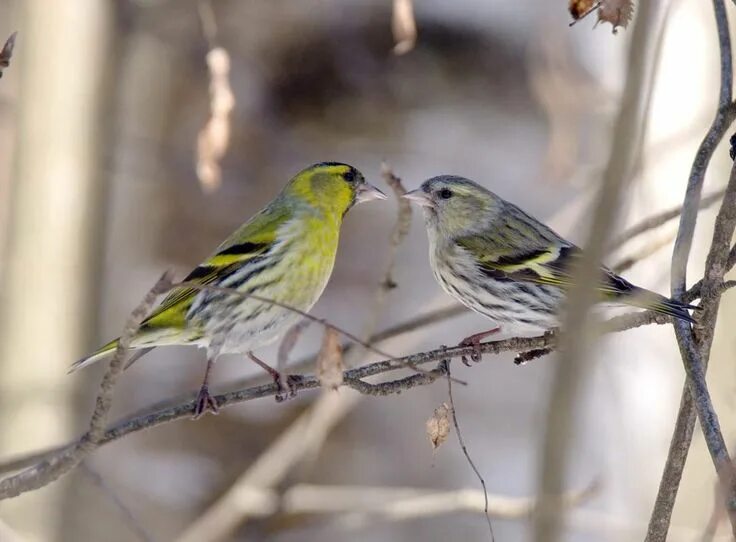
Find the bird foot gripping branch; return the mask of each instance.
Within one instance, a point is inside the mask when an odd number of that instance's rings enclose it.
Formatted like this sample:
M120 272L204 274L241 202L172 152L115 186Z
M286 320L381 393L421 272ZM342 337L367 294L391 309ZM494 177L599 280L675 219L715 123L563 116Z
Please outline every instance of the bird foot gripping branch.
M495 327L495 328L468 336L459 343L458 346L463 347L472 346L473 348L469 358L474 362L480 362L482 358L482 353L480 348L481 342L483 339L500 331L500 327ZM464 365L469 366L471 365L466 356L462 356L461 360Z
M207 411L211 412L215 415L219 413L219 406L217 401L209 392L208 385L203 385L200 389L196 401L194 413L192 419L196 420L203 416Z
M274 395L276 402L281 402L296 397L297 391L297 385L302 382L303 378L298 375L285 375L275 369L257 357L252 352L248 352L248 358L267 372L271 376L279 391Z

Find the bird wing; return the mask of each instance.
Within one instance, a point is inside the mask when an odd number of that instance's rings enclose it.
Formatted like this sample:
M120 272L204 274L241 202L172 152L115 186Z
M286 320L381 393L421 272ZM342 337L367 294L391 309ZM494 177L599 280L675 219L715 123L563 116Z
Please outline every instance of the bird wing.
M279 228L291 218L287 208L276 207L272 205L254 216L223 242L212 255L190 272L183 281L203 286L220 281L266 254L276 242ZM186 315L200 289L188 287L181 287L172 291L141 325L141 329L169 327L180 328L185 326Z
M456 243L474 256L480 270L488 276L496 279L520 281L555 286L566 289L572 285L572 269L583 253L580 249L572 244L541 246L522 251L503 250L496 245L485 244L482 237L474 236L460 239ZM633 293L637 288L627 281L604 267L601 267L600 281L598 285L599 291L609 298L615 298L628 293ZM492 247L493 251L485 249Z

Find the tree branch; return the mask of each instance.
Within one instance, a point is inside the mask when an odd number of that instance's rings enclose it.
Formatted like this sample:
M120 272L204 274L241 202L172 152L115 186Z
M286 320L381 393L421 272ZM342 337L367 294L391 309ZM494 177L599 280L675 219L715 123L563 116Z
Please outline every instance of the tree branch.
M119 341L118 346L102 380L96 401L96 405L90 420L88 431L76 442L58 453L30 468L0 481L0 500L17 496L25 492L43 487L54 481L67 472L79 465L83 459L98 447L104 440L108 414L112 403L112 393L117 379L122 372L127 359L130 342L141 322L150 311L157 297L171 287L171 277L167 271L160 279L131 314Z
M632 239L649 231L655 229L680 216L683 209L683 205L663 211L656 215L649 217L630 227L617 237L614 240L611 244L612 249L618 248ZM726 190L722 189L703 197L698 206L698 211L706 209L721 200Z
M619 112L613 132L611 150L598 193L591 229L579 264L573 273L573 287L567 296L565 316L563 320L560 350L561 354L554 376L547 412L539 481L541 505L534 521L535 541L555 541L560 538L563 522L563 512L552 498L562 492L570 456L568 450L573 431L573 414L584 377L590 366L588 355L592 341L597 337L589 312L599 295L595 287L599 279L599 263L609 242L609 236L615 221L643 140L649 96L654 77L658 36L663 30L662 6L668 1L651 0L639 4L639 11L628 53L628 70Z
M399 370L411 370L413 365L421 365L470 356L474 347L452 347L417 353L402 357L383 360L344 371L344 385L367 395L380 396L403 391L419 385L430 384L444 374L440 368L393 381L367 387L363 379ZM156 408L121 420L108 427L96 445L101 446L113 442L130 434L176 420L190 417L196 402L193 396L177 404L163 408ZM480 344L481 353L495 355L505 352L517 352L543 348L557 348L557 334L550 333L542 336L526 338L513 338ZM672 323L671 317L652 311L643 311L610 318L604 325L604 333L620 332L646 325ZM219 405L223 408L255 399L274 396L280 391L274 382L231 391L216 396ZM27 470L38 470L48 463L57 463L76 448L85 439L86 434L76 442L36 455L38 463ZM319 381L315 375L305 375L294 383L295 390L299 391L319 388ZM9 498L6 487L10 478L0 481L0 499ZM0 465L0 471L7 471L20 461L16 459L9 464ZM695 287L685 295L685 300L693 300L697 293ZM736 287L736 281L730 281L724 284L723 289ZM54 479L45 479L43 484L25 489L30 490L50 483Z
M711 330L703 335L704 341L700 342L686 323L675 323L676 336L688 377L688 382L682 396L668 455L646 537L646 542L662 542L666 540L672 513L693 434L696 410L699 415L704 435L721 480L732 496L727 502L732 529L736 529L736 511L728 503L734 503L730 460L707 389L705 373L709 357L717 307L711 298L704 310L702 325ZM692 244L705 174L715 150L733 121L736 113L732 100L733 72L731 42L724 0L713 0L720 52L720 87L718 107L714 119L697 152L692 166L685 195L677 238L674 247L671 271L672 294L674 299L682 299L686 286L686 270ZM716 247L715 241L708 256L709 261L715 257L714 251L722 250L723 257L729 248ZM722 281L723 269L717 269ZM716 222L722 222L721 212ZM723 467L728 460L728 468Z

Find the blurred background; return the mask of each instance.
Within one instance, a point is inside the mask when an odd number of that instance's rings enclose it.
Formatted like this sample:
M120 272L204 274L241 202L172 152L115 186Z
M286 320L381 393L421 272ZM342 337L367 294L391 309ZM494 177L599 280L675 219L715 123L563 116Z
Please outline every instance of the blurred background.
M416 46L401 56L394 53L391 0L214 0L204 6L195 0L64 0L0 0L0 40L19 30L14 58L0 81L0 317L0 457L9 458L69 441L86 429L104 364L68 377L68 364L120 332L129 313L164 270L174 268L180 278L244 220L268 202L294 173L313 162L337 160L353 164L381 188L380 162L387 161L410 189L434 174L452 173L470 177L530 212L576 243L585 241L590 205L609 153L611 130L625 76L630 28L614 34L591 17L570 28L566 1L424 0L415 3ZM320 392L307 392L284 404L265 399L234 406L195 422L184 420L135 434L100 449L72 474L43 489L0 504L1 539L82 541L175 540L227 492L298 418L320 400L335 418L319 440L261 485L281 493L297 487L362 488L372 506L403 488L441 493L480 487L454 436L434 453L425 433L425 422L448 396L445 382L387 398L357 398L342 389L326 402ZM575 422L569 490L577 493L598 480L598 490L567 512L565 540L642 540L657 490L682 389L683 373L671 326L650 326L604 338L596 348ZM712 11L697 0L674 0L668 14L642 157L618 229L681 201L694 152L711 119L718 95L718 59ZM554 355L517 368L507 354L467 368L457 364L453 374L470 385L455 388L455 404L466 443L493 496L525 500L534 497ZM238 518L226 540L321 541L488 540L483 513L450 505L418 515L362 514L365 503L326 513L255 512L245 490L227 513ZM346 220L334 275L314 313L359 334L365 328L387 262L396 201L353 209ZM203 353L191 348L157 349L124 374L115 393L114 420L162 401L197 392L204 367ZM424 227L416 212L409 236L400 248L393 277L397 284L377 318L377 331L452 303L430 276ZM228 51L233 105L220 179L203 183L197 174L197 137L211 115L207 54L213 43ZM671 540L698 540L714 507L714 470L697 427L670 533ZM723 305L710 370L711 389L728 441L734 443L734 303ZM624 274L634 282L667 293L673 223L610 255L609 265L643 249L649 256ZM468 312L382 344L381 348L397 355L453 344L489 323ZM221 392L259 371L233 355L218 362L212 389ZM530 519L493 516L496 540L525 540L531 536ZM702 212L689 277L700 277L715 214ZM725 146L718 151L706 183L706 194L726 184L729 161ZM291 355L300 360L319 349L321 329L312 325ZM320 491L313 507L340 508ZM276 360L275 348L259 352L263 360Z

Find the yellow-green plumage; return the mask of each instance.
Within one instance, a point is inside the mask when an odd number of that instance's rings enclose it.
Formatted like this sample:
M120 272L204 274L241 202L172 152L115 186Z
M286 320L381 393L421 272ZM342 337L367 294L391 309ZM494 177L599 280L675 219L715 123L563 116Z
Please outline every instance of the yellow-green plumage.
M242 226L220 245L214 253L191 272L182 282L232 289L244 294L251 294L305 311L310 310L324 290L333 268L343 216L355 203L385 196L365 181L362 175L354 167L340 163L319 163L298 173L271 203ZM211 361L220 354L234 352L244 353L270 343L301 317L294 312L265 301L218 291L182 287L172 291L144 321L132 341L132 349L143 349L164 345L191 344L206 348ZM112 352L117 346L116 339L73 365L72 370L91 364Z

